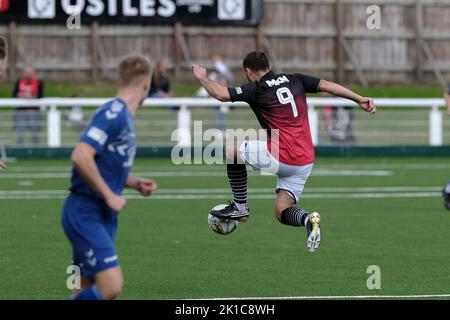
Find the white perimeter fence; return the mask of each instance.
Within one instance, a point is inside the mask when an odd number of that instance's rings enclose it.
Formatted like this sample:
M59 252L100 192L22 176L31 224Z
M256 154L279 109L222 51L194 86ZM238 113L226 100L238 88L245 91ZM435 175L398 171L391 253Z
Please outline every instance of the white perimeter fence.
M370 115L363 112L351 101L338 98L308 98L309 118L313 140L316 145L348 144L359 145L424 145L439 146L450 142L450 136L443 133L450 130L450 119L443 117L443 108L445 104L443 99L374 99L378 109L377 115ZM0 143L9 146L40 146L57 147L74 145L97 107L110 100L101 98L45 98L35 100L13 99L0 99ZM171 146L178 142L170 138L176 128L192 131L194 121L201 121L203 130L220 127L224 128L258 129L259 126L250 108L244 103L221 103L214 99L202 98L170 98L166 99L147 99L142 110L138 114L136 121L139 146ZM23 107L39 107L38 116L30 118ZM178 136L178 141L183 146L189 145L190 139L189 135Z

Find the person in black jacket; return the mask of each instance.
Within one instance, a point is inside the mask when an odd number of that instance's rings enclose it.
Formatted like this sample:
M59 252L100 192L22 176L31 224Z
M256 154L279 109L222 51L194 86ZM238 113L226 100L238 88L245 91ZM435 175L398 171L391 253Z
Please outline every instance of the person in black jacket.
M150 90L148 96L151 97L162 98L166 98L171 97L171 85L166 66L163 61L158 61L156 65L152 78Z

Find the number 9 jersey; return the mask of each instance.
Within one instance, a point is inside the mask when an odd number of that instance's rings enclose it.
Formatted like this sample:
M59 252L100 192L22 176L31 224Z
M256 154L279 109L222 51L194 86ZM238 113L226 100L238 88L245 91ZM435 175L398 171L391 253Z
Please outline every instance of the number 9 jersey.
M267 130L267 146L272 155L282 163L290 165L301 166L314 163L314 148L311 135L308 116L308 109L306 99L306 93L317 93L320 79L315 77L301 74L278 74L270 71L259 80L239 87L228 89L231 101L243 101L249 104L256 116L262 128Z

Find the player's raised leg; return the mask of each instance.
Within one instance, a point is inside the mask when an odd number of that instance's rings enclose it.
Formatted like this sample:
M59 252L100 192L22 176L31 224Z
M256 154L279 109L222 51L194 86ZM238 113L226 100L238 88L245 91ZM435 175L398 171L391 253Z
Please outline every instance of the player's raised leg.
M295 166L279 163L278 167L277 195L275 203L275 216L282 224L298 227L306 226L307 240L307 249L312 252L316 251L319 247L321 239L320 222L320 215L316 212L310 213L303 209L296 206L303 192L306 183L313 169L313 164L299 166Z
M233 202L223 209L210 211L212 215L223 219L229 219L238 220L244 222L248 220L249 215L249 211L247 203L247 171L245 163L240 158L238 155L238 148L236 144L232 144L226 147L227 169L227 174L233 195Z
M306 226L307 235L307 248L310 252L314 252L319 248L321 239L320 222L320 216L317 212L309 213L305 210L296 206L295 201L289 191L281 189L278 189L275 205L275 216L282 224L298 227Z

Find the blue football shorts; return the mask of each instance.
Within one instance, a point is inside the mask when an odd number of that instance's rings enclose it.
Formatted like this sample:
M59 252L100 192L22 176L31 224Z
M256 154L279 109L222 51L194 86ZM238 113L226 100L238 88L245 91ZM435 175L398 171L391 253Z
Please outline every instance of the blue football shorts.
M92 280L95 278L95 274L110 268L117 267L119 263L114 241L117 229L117 214L108 207L103 200L88 196L74 193L72 192L66 200L62 214L62 223L64 231L70 242L73 250L73 264L79 266L82 275Z

